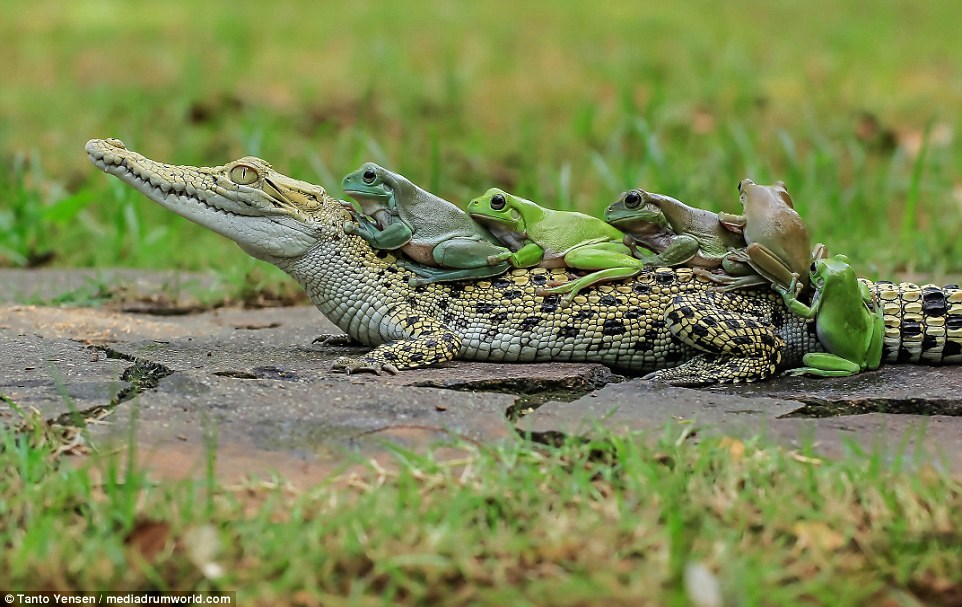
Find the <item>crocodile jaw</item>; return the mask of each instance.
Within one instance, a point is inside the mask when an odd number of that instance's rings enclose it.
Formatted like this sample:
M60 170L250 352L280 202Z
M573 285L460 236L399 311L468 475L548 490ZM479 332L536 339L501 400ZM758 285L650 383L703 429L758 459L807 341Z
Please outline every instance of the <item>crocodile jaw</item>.
M246 252L256 258L269 261L302 256L320 240L325 227L332 227L332 221L322 222L316 208L299 208L298 203L292 203L293 196L285 196L287 181L297 185L301 183L274 172L266 162L250 157L218 167L195 167L166 164L154 161L127 149L116 139L88 141L85 149L91 161L100 169L119 178L162 206L187 219L234 241ZM234 183L229 179L230 169L240 162L253 165L262 173L260 181L247 186ZM313 186L320 198L326 196L321 188Z

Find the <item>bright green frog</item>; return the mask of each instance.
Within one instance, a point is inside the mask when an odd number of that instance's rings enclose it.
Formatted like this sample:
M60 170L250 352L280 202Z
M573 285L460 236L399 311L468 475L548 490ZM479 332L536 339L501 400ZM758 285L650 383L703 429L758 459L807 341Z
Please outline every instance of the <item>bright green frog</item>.
M873 370L880 366L885 326L881 307L877 306L866 284L859 281L844 254L825 259L816 259L811 265L811 281L816 291L810 307L795 298L796 274L787 289L777 284L773 285L793 313L804 318L815 319L817 336L827 353L806 353L802 359L805 366L788 371L793 375L840 376L854 375L866 369Z
M492 262L487 261L499 255L511 255L484 227L476 223L462 210L450 202L420 188L402 176L373 163L367 163L343 178L342 186L346 194L358 202L365 216L352 212L355 221L344 224L344 232L355 233L365 239L374 249L399 250L417 263L411 264L399 259L399 264L418 274L420 278L411 280L415 284L496 276L506 271L511 266L502 259Z
M621 279L636 275L646 264L646 260L635 258L624 243L625 233L601 220L581 213L551 210L493 187L482 196L471 201L467 208L472 218L486 225L494 235L513 251L488 258L489 263L507 260L517 269L539 265L548 268L568 267L583 270L599 270L580 278L543 289L543 293L567 293L569 302L581 290L600 281Z

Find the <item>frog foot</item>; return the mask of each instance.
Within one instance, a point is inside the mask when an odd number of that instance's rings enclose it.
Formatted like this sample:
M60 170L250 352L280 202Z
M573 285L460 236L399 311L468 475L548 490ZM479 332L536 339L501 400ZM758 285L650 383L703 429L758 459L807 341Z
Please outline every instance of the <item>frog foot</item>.
M362 345L350 336L346 334L322 334L312 340L311 344L319 344L323 347L355 346Z
M395 365L366 358L339 357L333 361L331 371L336 372L343 372L349 375L353 373L368 372L381 376L385 372L391 375L397 375L398 369Z

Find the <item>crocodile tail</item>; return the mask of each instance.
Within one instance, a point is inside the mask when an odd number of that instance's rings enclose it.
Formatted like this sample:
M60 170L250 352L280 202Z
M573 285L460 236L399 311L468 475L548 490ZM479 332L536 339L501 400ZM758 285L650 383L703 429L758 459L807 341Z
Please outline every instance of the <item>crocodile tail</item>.
M957 285L938 286L907 283L896 284L888 281L871 282L865 281L881 306L884 318L885 332L883 343L883 359L888 362L940 365L947 364L962 364L962 289Z

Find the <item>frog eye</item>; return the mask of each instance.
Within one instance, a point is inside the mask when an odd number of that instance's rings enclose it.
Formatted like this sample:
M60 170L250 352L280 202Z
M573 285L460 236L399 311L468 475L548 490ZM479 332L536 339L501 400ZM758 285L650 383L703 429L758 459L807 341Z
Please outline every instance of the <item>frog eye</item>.
M642 198L640 194L637 190L632 190L627 192L624 198L624 202L626 207L631 208L637 208L640 204Z
M817 266L815 262L813 262L810 267L810 271L811 273L815 273L817 270Z
M248 185L254 183L259 179L259 175L256 169L248 165L239 164L230 169L229 178L235 183L241 185Z
M365 184L371 184L375 181L377 176L376 172L372 169L368 169L363 172L362 178Z
M506 204L506 200L502 194L496 194L491 198L490 205L491 209L496 210L501 210L505 208Z

